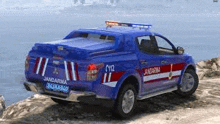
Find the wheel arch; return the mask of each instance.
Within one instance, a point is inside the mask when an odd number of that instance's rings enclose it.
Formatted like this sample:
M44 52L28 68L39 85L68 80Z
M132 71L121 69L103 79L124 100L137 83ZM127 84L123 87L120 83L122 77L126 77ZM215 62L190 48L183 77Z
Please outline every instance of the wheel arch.
M196 67L192 65L188 65L184 71L185 73L186 70L191 69L195 71L196 71Z
M186 70L191 69L195 71L196 73L196 68L195 64L188 64L188 66L187 64L181 74L181 77L178 83L178 85L181 84L183 76L183 74L184 74Z
M141 89L141 78L139 74L137 73L135 74L131 74L125 77L121 82L119 86L118 86L116 91L117 91L114 96L115 98L116 100L117 98L119 93L123 86L125 86L127 84L131 84L135 87L137 94L139 94Z
M192 63L192 65L188 65L184 70L182 73L181 80L180 78L180 83L178 85L178 90L174 91L176 93L183 97L185 97L189 96L193 94L197 88L199 83L198 75L196 73L196 65L195 67ZM183 91L179 88L181 88L181 84L184 77L183 76L186 71L188 72L186 73L189 73L193 76L194 80L193 87L190 87L192 88L188 91ZM183 86L185 86L184 84Z
M137 78L133 75L128 76L126 79L125 79L121 85L121 87L120 88L127 84L130 84L134 86L138 94L139 90L139 87L140 85Z

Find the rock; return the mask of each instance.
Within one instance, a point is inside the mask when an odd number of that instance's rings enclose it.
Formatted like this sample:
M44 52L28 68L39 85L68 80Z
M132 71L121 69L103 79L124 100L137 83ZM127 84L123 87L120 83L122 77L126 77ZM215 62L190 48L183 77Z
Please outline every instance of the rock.
M0 95L0 117L2 115L4 110L5 110L6 106L5 105L5 100L3 96L4 95Z
M202 69L206 66L206 63L203 61L197 63L197 68Z
M220 68L220 58L215 58L211 59L203 61L197 63L197 67L201 69L206 69L219 70Z
M197 73L199 77L200 80L205 79L216 78L220 77L220 58L215 58L211 59L199 62L196 64L197 68Z

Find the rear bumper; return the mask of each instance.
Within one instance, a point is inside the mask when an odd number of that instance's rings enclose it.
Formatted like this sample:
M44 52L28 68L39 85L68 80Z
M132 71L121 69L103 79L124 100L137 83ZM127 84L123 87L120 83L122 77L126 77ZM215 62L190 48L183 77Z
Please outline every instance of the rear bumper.
M72 90L68 93L70 94L65 94L57 93L49 91L45 91L41 85L39 84L34 83L30 82L24 82L24 86L26 89L26 90L34 92L40 94L45 95L50 97L59 99L67 101L78 101L78 98L82 96L95 96L97 95L93 92L77 91Z

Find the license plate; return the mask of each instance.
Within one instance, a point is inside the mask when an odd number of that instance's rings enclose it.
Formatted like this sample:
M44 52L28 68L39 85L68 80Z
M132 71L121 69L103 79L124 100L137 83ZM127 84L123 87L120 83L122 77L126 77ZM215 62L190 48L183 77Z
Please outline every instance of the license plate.
M50 83L47 83L46 85L46 89L49 90L56 91L60 91L64 93L68 93L69 89L69 86L62 85Z

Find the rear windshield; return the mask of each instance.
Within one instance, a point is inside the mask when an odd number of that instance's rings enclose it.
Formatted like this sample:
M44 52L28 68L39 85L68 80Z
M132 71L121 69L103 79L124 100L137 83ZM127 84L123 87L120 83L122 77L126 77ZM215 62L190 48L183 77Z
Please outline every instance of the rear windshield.
M73 35L73 38L84 38L88 40L93 40L103 42L109 42L114 43L115 41L115 37L113 36L104 35L100 34L84 33L75 32Z

